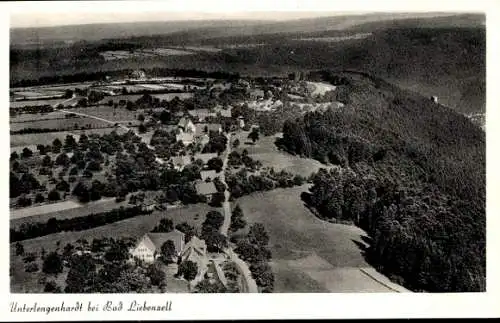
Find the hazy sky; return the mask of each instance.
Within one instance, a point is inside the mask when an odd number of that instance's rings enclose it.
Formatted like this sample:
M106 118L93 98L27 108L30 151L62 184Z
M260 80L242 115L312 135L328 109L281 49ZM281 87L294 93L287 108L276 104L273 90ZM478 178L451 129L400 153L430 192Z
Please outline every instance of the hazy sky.
M8 2L10 14L10 27L34 27L99 23L147 21L190 20L245 19L270 20L282 20L364 13L377 11L381 12L394 11L404 12L457 11L464 9L462 0L453 0L452 10L440 1L430 0L408 1L384 0L248 0L175 0L153 1L72 1ZM472 2L467 0L469 7Z
M78 14L73 13L63 14L31 13L11 14L11 27L35 27L65 25L72 25L98 23L130 22L145 21L164 21L187 20L221 20L225 19L252 20L283 20L307 18L333 16L343 14L338 12L236 12L232 13L224 12L219 13L197 12L146 12L124 13L108 13L86 12L78 12Z

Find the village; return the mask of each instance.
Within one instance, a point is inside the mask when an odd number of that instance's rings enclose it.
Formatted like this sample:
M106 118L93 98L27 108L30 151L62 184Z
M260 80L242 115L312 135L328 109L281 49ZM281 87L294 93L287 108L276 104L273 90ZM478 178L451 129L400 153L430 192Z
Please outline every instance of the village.
M267 263L271 257L266 248L268 238L264 228L257 223L248 229L241 210L234 200L246 189L256 190L247 179L269 182L272 187L287 187L304 183L306 179L297 174L275 170L280 163L255 160L248 152L262 136L272 134L280 125L273 122L274 116L292 111L298 115L318 109L339 108L343 103L328 103L335 86L319 83L301 81L302 75L294 74L283 80L260 80L258 84L242 79L234 82L211 79L147 77L143 70L132 71L127 79L65 86L11 89L11 134L15 137L14 144L27 142L24 138L39 133L36 144L14 146L11 151L12 170L19 174L20 187L14 189L15 198L11 198L11 220L20 224L11 229L19 255L28 254L25 271L36 272L33 253L45 259L47 250L24 251L23 240L29 237L43 237L46 233L34 233L33 227L43 225L34 219L64 222L65 211L74 213L67 221L86 221L85 206L97 205L101 211L95 216L105 216L119 207L123 210L118 216L124 220L138 214L158 214L157 226L128 241L127 256L122 257L131 268L141 268L149 274L159 274L167 286L176 285L183 291L209 291L255 292L272 290L272 275ZM192 203L204 203L212 209L202 224L198 214L194 224L179 223L174 227L171 214ZM67 245L66 251L73 250L78 257L88 255L98 264L104 262L106 252L94 252L113 247L113 242L106 247L92 248L93 242L81 244L82 238L76 247ZM22 181L27 178L22 168L25 163L29 164L36 175L27 189ZM60 271L70 276L72 259L66 253L65 269ZM49 290L61 290L56 283L50 282ZM37 158L43 158L43 163L37 164ZM54 232L51 226L43 231ZM61 133L60 139L52 136ZM175 91L165 94L156 92ZM81 164L82 156L87 162Z

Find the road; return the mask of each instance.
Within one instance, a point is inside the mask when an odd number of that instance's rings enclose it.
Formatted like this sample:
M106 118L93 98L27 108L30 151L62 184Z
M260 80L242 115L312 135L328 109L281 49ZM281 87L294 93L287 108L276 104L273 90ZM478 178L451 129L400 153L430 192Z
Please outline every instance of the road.
M237 254L233 251L231 247L227 247L224 252L235 265L240 275L241 279L239 283L240 285L240 291L243 293L258 293L257 285L246 262L239 258ZM224 191L225 199L223 205L224 221L220 229L221 233L227 237L230 224L232 211L231 208L231 204L229 200L230 194L225 178L225 173L228 163L228 158L231 152L232 147L231 142L231 134L227 134L227 148L224 155L222 174L219 176L222 183L226 186L226 190Z

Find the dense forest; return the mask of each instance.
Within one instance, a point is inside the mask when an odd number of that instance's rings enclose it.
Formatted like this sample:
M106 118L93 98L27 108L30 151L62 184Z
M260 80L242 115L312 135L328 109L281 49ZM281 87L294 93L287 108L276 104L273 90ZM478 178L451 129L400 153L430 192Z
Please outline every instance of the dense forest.
M412 92L402 90L383 81L363 74L347 73L336 75L324 72L325 79L338 85L338 94L346 104L345 108L318 113L308 113L302 118L287 121L283 128L283 139L276 144L289 152L341 166L330 171L322 170L314 177L310 194L304 194L303 198L323 218L352 221L367 231L373 240L366 256L377 268L411 289L439 292L485 291L485 133L465 117Z

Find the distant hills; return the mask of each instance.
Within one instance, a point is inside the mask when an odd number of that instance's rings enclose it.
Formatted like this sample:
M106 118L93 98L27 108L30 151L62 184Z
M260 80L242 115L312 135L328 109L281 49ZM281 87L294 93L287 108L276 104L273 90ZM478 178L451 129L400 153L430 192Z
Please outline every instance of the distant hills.
M147 22L35 28L11 29L11 81L61 75L153 67L221 71L251 76L282 75L299 70L304 71L314 69L350 69L368 72L426 96L438 96L440 102L465 114L485 112L486 37L485 14L424 13L379 13L372 14L300 19L280 22L244 20ZM222 48L220 52L200 52L194 55L131 59L107 62L98 54L104 49L124 45L136 48L191 46L208 46ZM369 37L335 42L297 40L302 38L347 37L366 33ZM245 47L246 44L260 44L256 47ZM235 44L244 46L237 48L230 48Z
M484 21L484 16L467 14L457 16L452 13L371 13L373 14L352 15L302 19L278 22L266 20L207 20L185 21L140 22L113 23L33 28L12 28L10 32L11 46L25 46L39 43L50 44L61 42L94 41L98 40L156 35L165 35L182 32L189 32L197 35L196 39L236 36L283 33L302 33L335 30L344 30L349 28L362 29L379 29L403 24L407 25L407 20L415 19L413 25L439 25L468 27L477 25Z

